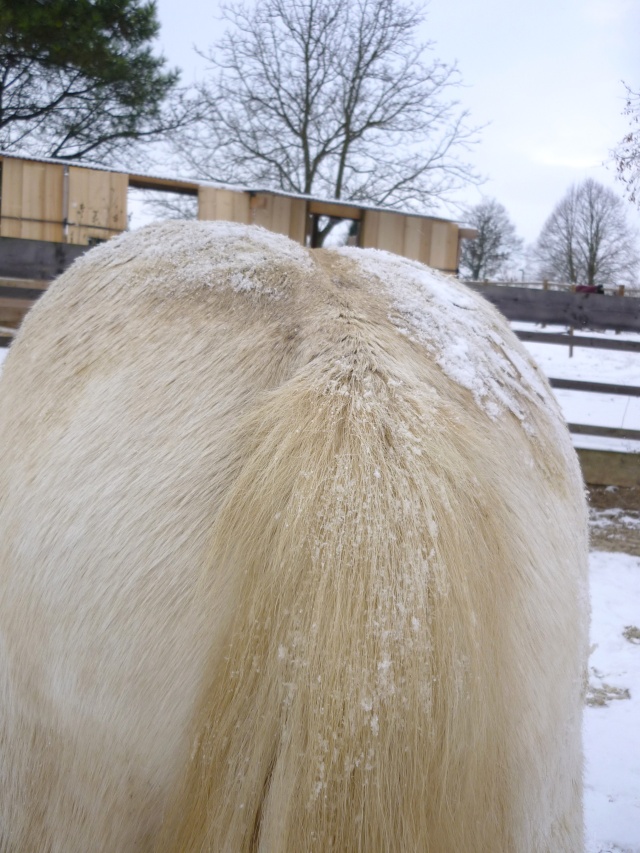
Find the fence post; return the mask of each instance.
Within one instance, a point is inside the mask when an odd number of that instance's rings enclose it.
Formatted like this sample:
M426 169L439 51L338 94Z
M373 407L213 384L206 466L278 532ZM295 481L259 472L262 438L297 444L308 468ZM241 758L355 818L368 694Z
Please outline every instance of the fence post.
M619 296L624 297L625 293L625 285L619 285L616 291L616 295ZM615 334L618 335L620 334L620 330L615 330Z

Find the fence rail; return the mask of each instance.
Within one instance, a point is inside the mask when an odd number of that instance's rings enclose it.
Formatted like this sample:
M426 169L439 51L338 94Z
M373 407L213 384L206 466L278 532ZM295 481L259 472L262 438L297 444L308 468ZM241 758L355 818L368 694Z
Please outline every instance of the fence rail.
M605 394L628 396L640 396L640 387L627 385L590 382L579 380L574 380L550 377L549 381L552 387L559 389L580 391Z
M640 430L632 430L623 428L609 427L603 427L591 425L568 423L568 427L573 434L578 434L594 436L640 440Z
M471 284L471 288L492 302L511 322L525 322L566 326L570 330L566 333L520 330L514 331L522 341L578 347L584 347L640 353L640 342L606 339L585 335L573 335L573 328L622 332L640 332L640 300L619 296L546 290L491 284ZM554 389L640 397L640 389L636 386L581 381L549 377L550 383ZM586 424L569 423L572 434L640 441L640 431L634 429L605 427ZM606 465L621 469L605 451L592 453L593 458L597 458L596 470ZM628 482L622 482L620 473L618 479L621 485L640 484L640 463ZM604 480L606 475L595 473L591 476Z
M565 345L570 347L584 347L609 350L640 352L640 342L636 341L619 340L584 336L576 336L571 333L563 333L541 332L515 329L515 333L523 342L537 342L547 344Z
M492 285L511 288L516 287L535 290L571 292L576 292L576 285L566 282L558 282L545 280L525 281L514 279L510 281L492 282L488 280L475 282L465 281L466 284L483 285ZM635 297L640 296L640 283L636 285L623 284L621 285L608 285L603 288L605 294L630 296Z

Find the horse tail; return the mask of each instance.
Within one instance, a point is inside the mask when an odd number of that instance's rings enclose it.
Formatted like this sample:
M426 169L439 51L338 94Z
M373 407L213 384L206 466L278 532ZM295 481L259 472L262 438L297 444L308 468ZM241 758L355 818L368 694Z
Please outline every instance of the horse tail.
M487 483L514 474L509 464L488 478L485 471L495 454L486 438L439 405L433 386L415 380L408 343L404 358L390 359L383 341L356 318L342 317L346 329L336 352L318 356L259 403L240 428L243 467L215 524L210 563L221 582L238 583L230 634L213 649L194 725L193 750L181 788L167 814L159 850L189 851L426 850L519 850L517 822L526 810L512 807L523 791L508 775L510 720L519 713L517 654L502 632L509 633L514 591L513 562L524 558L510 549L505 509Z

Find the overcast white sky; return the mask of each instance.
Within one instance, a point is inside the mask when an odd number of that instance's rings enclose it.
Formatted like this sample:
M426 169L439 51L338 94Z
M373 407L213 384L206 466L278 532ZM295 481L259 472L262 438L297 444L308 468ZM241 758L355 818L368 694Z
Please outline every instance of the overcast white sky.
M457 95L477 124L488 124L471 156L474 167L488 179L479 190L471 189L462 200L474 203L484 194L497 198L507 209L521 236L529 242L535 240L547 216L572 183L591 177L620 191L608 153L630 126L622 113L625 92L622 79L636 89L640 86L640 0L431 0L420 37L435 42L434 55L447 62L457 61L465 86ZM204 50L220 36L217 0L157 0L161 28L159 47L172 65L182 68L184 84L202 75L206 63L193 52L193 44ZM629 205L630 220L640 226L640 215Z

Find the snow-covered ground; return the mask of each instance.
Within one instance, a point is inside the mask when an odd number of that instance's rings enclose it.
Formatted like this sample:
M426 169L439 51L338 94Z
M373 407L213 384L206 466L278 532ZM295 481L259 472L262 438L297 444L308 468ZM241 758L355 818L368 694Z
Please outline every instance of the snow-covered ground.
M586 759L585 800L587 839L586 853L640 853L640 558L621 553L592 552L590 563L592 613L590 675L590 704L585 711L584 730ZM571 359L566 347L538 344L526 344L548 376L636 385L640 385L640 354L576 348ZM640 400L636 399L558 391L557 396L569 421L640 429ZM609 510L599 514L596 523L605 524L615 515L620 520L621 513ZM575 437L581 446L602 446L604 441ZM640 451L640 443L624 442L626 449ZM0 349L0 365L6 352ZM617 443L607 440L604 447Z
M590 556L590 581L592 606L590 676L590 702L603 704L589 704L585 710L584 729L586 761L585 784L585 809L588 853L640 853L640 558L621 553L592 552Z

